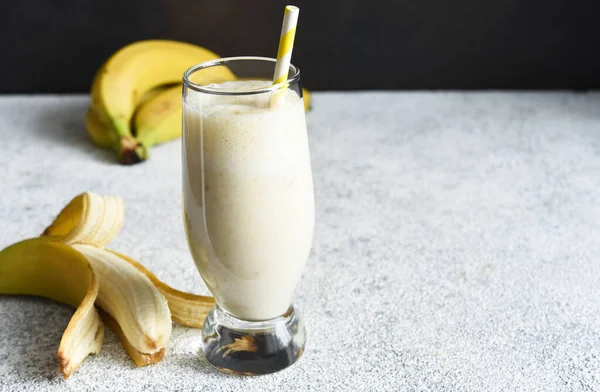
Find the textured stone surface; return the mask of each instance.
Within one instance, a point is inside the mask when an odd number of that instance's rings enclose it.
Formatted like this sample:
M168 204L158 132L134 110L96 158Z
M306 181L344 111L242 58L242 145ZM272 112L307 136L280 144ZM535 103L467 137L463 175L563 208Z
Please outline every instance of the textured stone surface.
M274 375L250 378L230 376L213 370L199 354L201 331L175 326L167 358L155 366L136 369L109 330L101 354L88 358L67 383L58 375L56 353L59 340L73 310L44 299L0 296L0 391L86 390L135 391L149 390L268 391L412 390L501 391L599 390L600 378L600 94L542 93L318 93L308 119L316 193L317 216L314 249L294 299L304 312L308 333L308 348L296 366ZM0 97L0 248L39 233L70 198L85 190L124 196L127 210L125 226L112 247L141 261L165 281L180 289L206 294L186 247L181 217L180 147L177 141L153 149L150 161L133 167L115 165L112 155L89 144L82 120L89 99L81 97Z

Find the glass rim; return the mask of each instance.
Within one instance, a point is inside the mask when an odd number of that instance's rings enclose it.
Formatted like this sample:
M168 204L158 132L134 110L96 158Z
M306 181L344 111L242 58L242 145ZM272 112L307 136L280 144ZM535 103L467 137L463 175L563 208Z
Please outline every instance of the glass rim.
M267 93L275 91L288 86L299 81L300 77L300 72L299 68L290 63L289 67L291 73L286 81L275 84L268 87L242 91L225 91L204 86L194 83L190 79L191 75L198 71L216 66L226 65L227 63L239 61L260 61L276 63L276 58L253 56L238 56L236 57L229 57L212 60L203 63L197 64L189 68L184 72L182 77L184 86L198 92L217 95L229 95L233 96L242 95L250 95Z

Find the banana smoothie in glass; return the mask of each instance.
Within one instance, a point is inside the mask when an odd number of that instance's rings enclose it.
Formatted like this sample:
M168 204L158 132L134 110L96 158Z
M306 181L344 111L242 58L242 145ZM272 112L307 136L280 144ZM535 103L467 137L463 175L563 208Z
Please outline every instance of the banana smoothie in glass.
M289 366L301 355L304 345L304 329L291 303L293 292L300 278L311 248L314 222L314 196L305 115L298 70L291 65L287 82L277 85L263 79L273 74L275 60L266 58L231 58L206 63L188 70L184 77L183 130L183 177L184 219L189 246L197 267L218 305L207 317L204 329L204 355L217 367L233 372L254 374L267 373ZM235 80L204 84L216 67L227 67L236 75Z

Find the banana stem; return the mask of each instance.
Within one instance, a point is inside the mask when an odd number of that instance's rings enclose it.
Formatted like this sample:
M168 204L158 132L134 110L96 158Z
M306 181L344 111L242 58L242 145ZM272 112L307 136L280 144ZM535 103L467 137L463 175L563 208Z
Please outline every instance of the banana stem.
M146 148L131 134L131 130L128 123L122 119L117 118L112 121L112 126L118 136L118 140L113 146L115 151L118 155L119 162L126 165L132 165L146 160L148 156Z
M147 151L144 145L138 141L135 137L131 136L121 136L119 143L117 152L118 154L120 163L127 165L132 165L146 160L148 156Z

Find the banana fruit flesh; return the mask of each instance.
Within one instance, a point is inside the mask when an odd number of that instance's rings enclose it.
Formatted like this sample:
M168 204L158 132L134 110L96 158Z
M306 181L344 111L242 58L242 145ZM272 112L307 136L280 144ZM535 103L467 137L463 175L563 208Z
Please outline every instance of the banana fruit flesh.
M73 248L83 254L100 278L100 287L96 304L116 320L128 341L134 348L143 353L152 354L164 350L171 335L172 324L170 311L165 298L147 277L129 263L113 253L92 245L80 244L74 244Z
M140 367L160 361L164 357L171 333L172 321L191 327L201 327L207 313L214 305L214 298L186 293L171 288L136 261L118 253L104 248L119 232L124 219L124 205L121 197L97 195L89 192L77 196L62 210L54 221L44 232L42 237L26 240L8 247L0 252L0 294L31 295L46 297L76 307L76 311L62 337L58 353L61 372L65 378L69 377L89 354L99 353L104 334L102 319L115 331L132 360ZM94 304L103 311L101 317Z
M87 192L76 197L64 207L52 223L42 234L43 236L56 237L58 242L66 244L92 244L101 247L106 246L119 232L124 221L125 211L122 197L99 195L91 192Z

